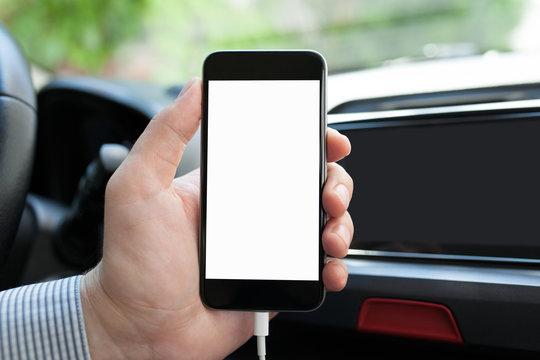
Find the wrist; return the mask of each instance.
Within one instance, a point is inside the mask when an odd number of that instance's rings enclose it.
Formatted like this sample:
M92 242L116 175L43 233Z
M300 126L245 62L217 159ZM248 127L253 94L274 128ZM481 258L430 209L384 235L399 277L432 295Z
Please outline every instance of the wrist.
M92 360L109 359L146 359L151 358L149 347L137 332L130 319L125 316L114 301L107 294L103 288L99 277L100 264L82 277L80 286L81 302L85 325L87 339Z

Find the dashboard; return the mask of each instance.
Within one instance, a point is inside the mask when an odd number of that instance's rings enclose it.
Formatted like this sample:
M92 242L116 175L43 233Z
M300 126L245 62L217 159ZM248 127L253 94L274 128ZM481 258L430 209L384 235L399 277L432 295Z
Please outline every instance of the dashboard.
M350 208L356 231L346 262L350 275L347 287L342 293L329 294L323 307L313 316L286 314L294 319L389 335L540 352L536 336L540 331L540 289L538 184L540 180L536 160L540 151L537 138L540 133L540 100L525 100L513 102L329 115L329 125L350 136L353 152L342 163L355 180L355 192ZM432 308L440 309L433 316Z

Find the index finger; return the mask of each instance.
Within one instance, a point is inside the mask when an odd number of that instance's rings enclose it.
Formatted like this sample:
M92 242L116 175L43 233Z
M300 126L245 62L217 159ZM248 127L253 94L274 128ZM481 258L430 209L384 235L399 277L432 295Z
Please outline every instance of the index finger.
M337 162L345 157L350 154L351 150L351 144L348 138L340 133L336 130L332 128L327 128L327 162Z

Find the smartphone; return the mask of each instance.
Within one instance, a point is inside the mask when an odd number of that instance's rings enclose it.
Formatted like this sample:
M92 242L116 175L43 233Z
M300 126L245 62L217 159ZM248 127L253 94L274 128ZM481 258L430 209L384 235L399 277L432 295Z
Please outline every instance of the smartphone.
M325 292L322 280L324 257L321 241L325 218L322 206L322 191L326 175L326 66L324 58L315 51L222 51L209 54L203 65L203 112L201 130L200 296L207 306L216 309L274 311L304 311L316 309L323 301Z

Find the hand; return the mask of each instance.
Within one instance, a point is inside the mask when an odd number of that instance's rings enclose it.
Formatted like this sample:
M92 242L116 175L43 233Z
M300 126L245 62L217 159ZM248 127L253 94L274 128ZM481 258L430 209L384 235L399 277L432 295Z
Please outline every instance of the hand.
M253 332L253 314L248 312L218 311L206 308L201 302L199 294L198 241L200 180L198 169L175 180L174 175L185 147L199 126L201 115L201 80L191 79L174 102L154 117L125 160L110 180L106 190L103 258L97 266L84 276L81 285L81 297L88 340L92 359L151 359L171 359L176 358L212 359L225 357L249 339ZM347 268L339 258L346 255L353 233L353 223L347 211L353 188L352 179L340 166L334 163L350 153L350 144L347 138L328 128L327 139L328 177L323 192L323 205L330 218L323 233L323 245L326 252L335 258L328 261L323 270L323 281L328 291L339 291L345 286L347 279Z

